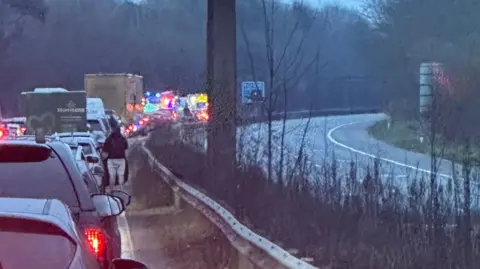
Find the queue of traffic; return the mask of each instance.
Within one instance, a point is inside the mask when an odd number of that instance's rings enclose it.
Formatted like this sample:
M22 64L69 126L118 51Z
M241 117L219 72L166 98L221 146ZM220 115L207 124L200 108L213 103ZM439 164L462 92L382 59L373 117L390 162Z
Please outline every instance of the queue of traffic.
M122 214L130 203L130 195L123 191L107 187L109 180L106 158L102 147L113 130L121 129L125 137L147 132L154 127L160 127L179 120L208 122L208 100L205 94L189 95L182 97L172 91L167 91L153 95L158 99L148 98L151 94L143 90L143 76L123 74L86 74L84 90L72 91L61 88L39 88L22 93L25 116L0 120L0 209L0 240L10 243L8 248L0 247L0 268L68 268L91 269L146 269L145 264L132 260L121 259L121 238L116 218ZM128 164L124 176L128 179Z
M126 128L114 110L104 108L102 99L86 96L85 92L68 91L64 89L41 88L24 94L25 98L26 116L0 120L0 127L0 198L0 240L10 243L8 248L0 247L0 268L69 268L92 269L147 269L145 265L136 261L121 258L121 237L116 218L121 215L130 203L130 195L124 191L106 188L109 176L105 158L102 154L102 146L114 128Z
M66 268L126 268L134 269L147 267L136 262L121 260L121 238L116 219L130 203L130 195L120 190L106 191L103 182L105 171L100 155L101 146L91 133L62 133L46 136L38 132L36 135L22 135L8 138L0 141L0 171L2 175L0 182L1 195L0 204L0 237L3 242L21 242L28 245L24 234L28 234L28 242L35 240L36 244L50 249L50 256L44 256L40 264L54 265L60 263L82 265L86 267L62 267ZM21 268L38 267L34 255L7 255L0 262L6 268ZM64 253L66 244L71 248L69 257L57 254ZM18 251L30 251L21 247ZM45 266L44 268L59 268L54 266Z

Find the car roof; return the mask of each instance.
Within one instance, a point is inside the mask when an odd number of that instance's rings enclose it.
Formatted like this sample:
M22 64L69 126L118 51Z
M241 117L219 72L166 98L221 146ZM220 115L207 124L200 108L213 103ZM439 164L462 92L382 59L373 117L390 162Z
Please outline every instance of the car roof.
M26 145L34 147L44 147L48 148L50 147L46 144L36 143L34 138L21 136L16 136L18 137L13 137L8 139L2 140L0 140L0 145Z
M44 144L37 143L33 140L14 140L0 140L0 145L26 145L34 147L46 147L52 149L60 159L64 166L67 172L71 179L75 193L76 193L78 202L81 210L84 211L91 211L96 210L94 206L86 185L83 180L83 177L77 166L76 161L69 146L65 143L61 141L54 140L48 142Z
M16 198L0 197L0 217L4 217L25 219L46 222L59 228L67 234L73 241L78 241L79 237L76 231L75 225L73 221L72 216L67 206L59 200L55 199L42 199L20 198Z
M88 132L72 132L70 133L59 133L55 134L55 136L64 137L72 136L75 137L77 136L82 137L91 137L92 135L92 133Z
M67 137L63 137L59 140L62 142L66 144L70 147L77 147L79 146L78 141L73 138Z
M70 137L66 136L62 136L61 138L60 136L60 141L62 141L68 143L74 143L78 144L83 143L83 144L88 143L96 144L93 138L92 137L80 136L76 136Z

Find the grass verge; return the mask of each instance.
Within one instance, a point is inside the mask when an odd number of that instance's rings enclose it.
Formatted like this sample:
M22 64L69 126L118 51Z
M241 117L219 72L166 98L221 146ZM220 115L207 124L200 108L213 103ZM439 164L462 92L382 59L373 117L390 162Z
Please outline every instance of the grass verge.
M132 187L132 207L128 207L127 214L136 258L143 262L150 268L173 268L180 269L203 268L228 268L231 263L235 261L235 251L221 231L206 219L203 215L188 204L180 211L174 211L167 209L171 203L171 191L169 186L165 184L151 168L140 150L136 147L129 155L129 159L132 169L131 183Z
M423 180L413 182L407 195L402 195L392 182L388 184L379 177L378 165L373 166L371 173L360 179L355 172L356 166L353 162L350 171L337 171L338 167L334 165L323 167L323 173L315 175L316 180L307 180L301 177L295 177L288 181L268 181L262 169L257 166L245 166L237 170L234 178L212 183L207 172L205 155L175 139L176 135L164 133L154 133L147 145L155 155L157 159L185 181L202 189L210 196L245 217L243 221L259 234L268 238L274 242L279 242L286 248L294 248L299 250L299 256L313 257L315 266L346 269L389 268L408 269L415 268L467 268L466 260L476 264L480 264L480 245L477 240L478 231L472 232L471 226L462 221L463 217L451 211L460 206L451 202L452 193L446 190L436 192L440 204L434 210L428 203L430 195ZM436 216L432 219L425 217L430 215Z
M368 132L371 136L394 146L415 152L426 154L431 156L434 153L441 158L454 161L458 163L462 162L465 156L465 150L463 146L458 143L447 141L437 137L437 143L433 146L431 145L429 136L422 133L420 124L416 121L393 121L388 128L388 120L383 120L377 122L368 128ZM472 147L472 159L478 164L480 164L480 148L478 147ZM419 138L423 136L423 140Z

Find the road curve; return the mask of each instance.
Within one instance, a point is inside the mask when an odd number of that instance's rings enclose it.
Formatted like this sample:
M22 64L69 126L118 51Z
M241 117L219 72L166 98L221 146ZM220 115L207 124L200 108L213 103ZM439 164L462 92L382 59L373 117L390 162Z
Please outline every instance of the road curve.
M405 150L375 139L368 134L367 128L376 122L386 117L385 115L368 115L364 119L355 121L346 122L329 129L327 133L327 137L330 143L334 145L337 156L339 152L353 154L360 159L366 160L365 158L372 160L378 158L382 165L382 173L390 176L393 175L396 179L397 184L403 183L403 187L406 187L410 180L417 178L428 178L431 174L432 158L426 154L422 154ZM461 166L457 164L455 171L452 168L451 161L440 159L437 163L438 170L437 177L439 184L446 185L455 172L461 181ZM472 181L472 194L475 198L471 201L475 207L480 206L480 196L478 183Z

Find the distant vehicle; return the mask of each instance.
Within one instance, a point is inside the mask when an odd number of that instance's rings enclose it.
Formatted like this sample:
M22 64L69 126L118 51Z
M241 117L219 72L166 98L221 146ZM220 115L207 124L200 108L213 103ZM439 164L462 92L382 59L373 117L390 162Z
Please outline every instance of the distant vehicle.
M0 124L0 140L3 139L5 139L9 137L9 130L7 126L7 124Z
M72 156L74 156L77 166L82 174L89 190L91 194L98 193L105 193L105 187L103 184L103 178L105 174L105 170L99 156L91 154L88 155L84 153L83 146L79 145L76 141L68 141L67 143L72 151Z
M110 194L123 201L117 205L121 207L119 213L115 214L111 211L104 211L110 206L115 206L108 204L109 198L100 194L92 193L83 175L79 169L70 147L64 143L51 138L45 139L46 143L36 136L34 140L29 140L24 136L22 139L0 141L0 174L0 187L2 196L22 198L51 198L58 199L67 204L72 211L78 224L90 240L91 246L99 262L107 269L112 259L120 257L121 251L120 234L116 225L116 216L130 203L130 196L123 192L114 192ZM97 199L103 199L106 204L100 205ZM105 198L91 199L96 196Z
M172 122L178 118L178 114L171 110L167 109L161 109L150 115L150 119L153 124L156 125L161 125Z
M107 114L106 114L104 109L103 102L100 98L87 98L87 122L91 132L95 134L100 142L105 140L107 136L111 133L111 128L107 118Z
M23 135L27 134L26 133L26 123L25 125L26 118L20 117L14 117L16 118L11 118L3 119L1 120L4 126L8 131L8 134L12 136Z
M176 105L177 107L178 100L178 96L172 91L165 91L159 94L159 101L158 105L160 109L175 109Z
M195 113L197 120L201 122L208 122L209 118L208 111L204 110L200 110Z
M151 128L151 126L150 117L146 115L141 115L139 114L134 120L131 128L127 129L129 130L129 132L135 133L140 133L146 135L147 133Z
M83 228L76 225L75 214L71 212L67 205L56 199L44 199L10 198L0 197L0 241L9 243L0 245L0 255L1 259L0 268L53 268L80 269L103 269L102 264L99 263L91 246L92 238L83 232ZM109 215L119 214L124 209L116 197L109 195L95 195L92 199L98 209L108 203L111 207L102 208L104 214ZM111 262L116 269L148 269L144 264L130 260L116 259Z
M87 131L86 94L84 91L58 91L50 89L44 89L40 92L37 88L34 92L23 92L22 95L24 97L26 112L25 110L26 118L27 134L34 134L39 130L47 134L52 134L58 132L78 132Z
M107 109L115 110L124 123L132 119L132 114L143 109L141 102L143 95L143 76L124 73L99 73L97 74L86 74L84 78L84 88L89 98L100 98L103 102L104 108Z
M204 110L208 105L208 95L204 93L200 93L196 94L191 94L187 95L186 100L186 101L191 112L195 113L199 110Z
M105 112L107 116L107 119L109 123L112 130L115 128L120 127L122 127L122 122L120 118L116 113L114 110L109 109L105 109Z
M35 88L33 92L36 93L55 93L62 92L60 93L67 92L68 92L68 90L63 88Z
M54 134L54 137L58 137L60 140L64 140L73 139L76 141L85 141L85 142L89 141L93 141L96 151L100 150L103 143L99 143L102 142L97 140L97 136L93 133L89 132L76 132L72 133L58 133Z

